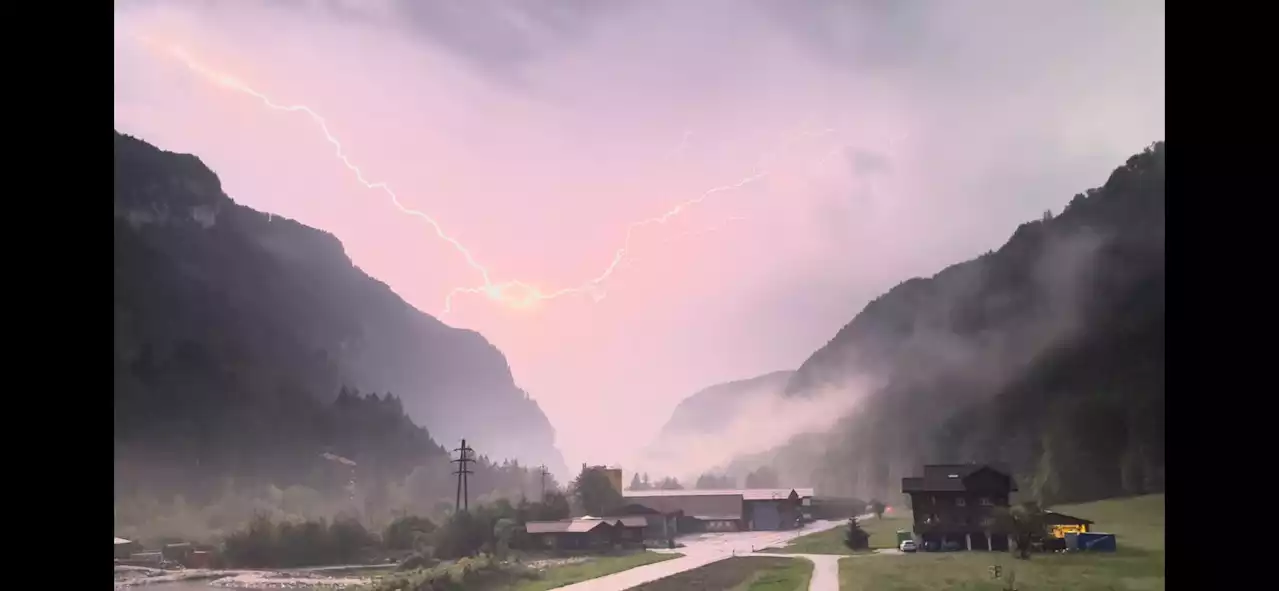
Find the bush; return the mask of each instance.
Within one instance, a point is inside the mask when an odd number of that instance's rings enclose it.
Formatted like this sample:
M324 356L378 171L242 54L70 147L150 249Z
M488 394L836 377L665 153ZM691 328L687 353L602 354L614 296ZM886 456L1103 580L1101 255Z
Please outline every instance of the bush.
M257 568L295 567L358 562L369 549L377 545L377 541L357 520L339 518L330 523L324 520L288 521L275 522L270 517L261 514L254 517L245 529L233 533L224 541L224 558L229 566Z
M438 565L440 561L434 558L430 554L423 552L419 552L411 555L401 562L399 564L396 569L397 572L403 572L433 568Z
M856 518L850 518L845 541L846 546L853 550L865 550L869 548L869 540L870 534L862 529Z
M397 518L386 528L383 539L386 548L390 550L419 550L430 542L429 535L436 531L436 526L431 520L424 517L411 515Z

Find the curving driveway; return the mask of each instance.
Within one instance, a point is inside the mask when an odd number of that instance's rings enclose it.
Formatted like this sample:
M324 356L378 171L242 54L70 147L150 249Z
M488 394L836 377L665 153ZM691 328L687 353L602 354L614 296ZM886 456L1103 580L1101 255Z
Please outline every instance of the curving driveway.
M797 530L784 531L715 533L701 534L679 538L684 547L674 550L655 550L659 552L677 552L685 555L680 558L639 567L587 581L558 588L558 591L621 591L645 583L699 567L738 555L752 555L756 550L780 546L797 537L842 526L846 521L817 521ZM810 589L823 591L838 590L837 556L778 554L790 558L805 557L815 562L815 569Z

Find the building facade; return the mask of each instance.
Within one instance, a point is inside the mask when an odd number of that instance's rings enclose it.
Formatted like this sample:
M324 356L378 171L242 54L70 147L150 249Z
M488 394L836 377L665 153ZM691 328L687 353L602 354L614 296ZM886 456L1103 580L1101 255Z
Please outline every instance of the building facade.
M677 533L740 531L771 531L793 529L800 525L802 510L813 495L812 489L764 489L696 490L664 490L624 491L624 500L633 513L649 513L675 518Z
M924 466L923 476L903 478L902 492L909 496L913 515L913 530L927 549L942 548L981 550L1007 550L1009 546L1008 532L994 530L989 520L997 508L1009 508L1011 493L1017 490L1013 479L1007 470L984 464L943 464Z

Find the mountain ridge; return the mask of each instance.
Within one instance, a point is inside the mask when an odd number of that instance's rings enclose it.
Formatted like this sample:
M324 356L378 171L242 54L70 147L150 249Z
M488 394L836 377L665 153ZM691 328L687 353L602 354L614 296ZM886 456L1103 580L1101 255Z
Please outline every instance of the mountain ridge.
M117 131L115 135L115 328L117 441L151 430L143 417L149 405L166 404L167 394L208 389L206 404L235 404L217 392L235 390L246 396L267 396L275 389L299 390L329 402L345 387L397 394L410 418L427 428L436 441L449 442L463 437L492 458L516 458L527 464L545 463L552 471L567 472L549 421L535 401L515 384L506 357L478 332L451 327L411 306L385 284L355 266L337 237L281 216L262 213L236 203L223 192L217 175L196 156L165 151ZM205 376L182 375L181 363L200 367ZM179 384L194 380L191 389Z
M931 277L907 279L874 300L801 364L786 385L785 397L805 396L868 374L879 384L863 406L828 434L800 436L768 452L739 457L728 472L739 475L758 465L772 464L790 481L816 485L826 493L897 499L897 479L913 474L923 462L1001 461L1013 466L1027 493L1048 501L1071 501L1163 491L1164 142L1159 140L1114 170L1103 185L1076 195L1059 215L1022 223L999 249L947 267ZM1091 439L1083 434L1102 429Z

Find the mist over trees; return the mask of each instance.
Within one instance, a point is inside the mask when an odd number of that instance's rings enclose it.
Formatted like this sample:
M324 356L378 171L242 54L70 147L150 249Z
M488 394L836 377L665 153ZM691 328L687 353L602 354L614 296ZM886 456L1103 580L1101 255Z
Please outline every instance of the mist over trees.
M694 489L737 489L737 484L736 479L726 474L722 475L707 473L699 476L695 483Z
M742 473L764 464L781 470L783 481L809 483L826 494L901 500L900 478L915 475L924 463L1000 462L1013 468L1022 495L1047 504L1164 491L1164 330L1165 144L1158 141L1117 168L1102 186L1076 195L1062 212L1020 225L1001 249L947 268L933 277L908 280L871 302L825 346L809 357L788 381L787 395L801 397L826 388L838 388L853 375L871 375L884 384L828 434L800 436L781 448L734 461L729 472Z
M745 488L752 489L757 489L778 488L780 485L779 474L771 467L766 465L758 468L747 474L744 484Z
M452 509L456 490L449 453L403 413L399 399L393 395L363 394L344 387L332 403L324 404L306 396L291 400L292 412L281 413L270 427L281 443L256 449L262 472L207 465L200 481L216 483L209 489L195 492L178 481L170 481L167 489L155 485L156 479L144 471L137 479L116 483L116 531L146 538L173 536L208 539L235 529L258 513L274 519L315 519L345 516L379 527L403 513L440 517ZM469 484L472 504L537 495L543 485L539 471L510 460L496 463L481 454L473 466ZM116 473L131 474L148 469L118 457ZM207 429L227 428L211 416ZM324 454L354 462L354 466L326 458ZM555 491L556 481L548 475L547 487ZM256 434L249 432L245 439L256 441Z
M664 477L655 484L653 488L660 490L683 490L684 486L674 477Z

